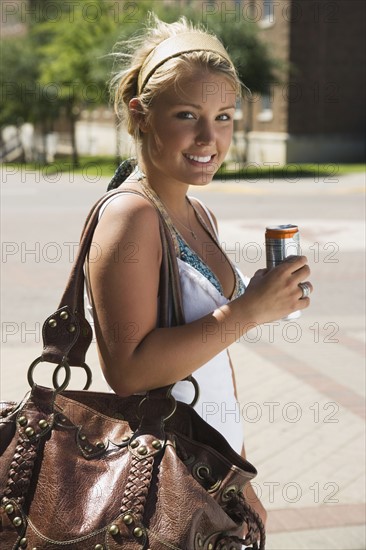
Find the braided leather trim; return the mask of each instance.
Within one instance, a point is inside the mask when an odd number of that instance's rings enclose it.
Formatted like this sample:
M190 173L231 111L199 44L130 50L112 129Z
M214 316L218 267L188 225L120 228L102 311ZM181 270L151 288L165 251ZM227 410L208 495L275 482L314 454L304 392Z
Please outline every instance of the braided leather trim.
M20 434L13 459L10 466L9 472L9 476L6 487L4 492L4 496L17 502L20 506L24 504L26 494L29 487L35 462L37 455L38 441L31 441L28 439L24 439Z
M122 513L132 510L136 521L142 522L145 505L151 483L154 460L154 456L147 457L143 459L132 456L132 465L122 501L121 512Z
M248 531L245 539L231 535L224 535L220 540L216 549L219 550L225 546L225 542L233 542L239 544L243 544L247 547L247 550L264 550L266 537L264 525L260 517L246 501L243 494L239 492L240 493L232 493L228 504L225 508L226 513L237 523L246 523L248 527ZM248 546L250 543L251 547Z
M260 517L248 503L241 492L231 491L228 496L227 503L223 508L230 518L239 525L247 524L248 530L245 539L233 535L225 534L216 542L215 550L224 550L226 543L232 542L238 544L240 549L242 543L246 546L253 545L246 550L264 550L266 537L264 525ZM215 483L215 480L208 471L202 470L202 476L211 484ZM259 547L258 545L259 538Z

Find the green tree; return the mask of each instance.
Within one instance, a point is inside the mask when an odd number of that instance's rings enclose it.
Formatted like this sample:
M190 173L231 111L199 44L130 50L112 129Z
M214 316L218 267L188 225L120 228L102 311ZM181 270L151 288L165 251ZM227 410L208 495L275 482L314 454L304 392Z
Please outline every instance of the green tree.
M38 45L38 52L40 57L39 72L40 83L45 86L53 85L57 96L57 103L63 110L70 123L74 165L78 165L78 156L75 131L77 119L82 108L93 108L108 101L107 81L112 62L103 56L110 50L118 35L117 23L110 13L110 3L102 0L89 1L84 5L80 2L67 2L62 11L58 13L57 21L47 20L32 25L31 34L34 40Z
M89 0L85 3L71 0L65 3L61 0L29 0L30 8L27 12L27 34L3 40L0 59L1 95L0 122L2 126L12 124L18 126L24 122L31 122L40 128L43 135L51 131L54 120L62 114L68 118L70 123L74 165L78 165L78 157L75 135L75 124L82 108L93 108L108 101L107 81L111 70L112 59L102 57L110 51L118 37L119 31L116 18L111 16L110 7L111 3L103 0Z
M245 18L240 10L235 13L223 14L222 10L214 10L205 12L202 8L202 2L188 2L183 13L181 7L174 2L166 4L161 2L150 2L151 9L162 19L167 22L175 21L183 14L194 23L200 25L216 34L226 47L237 69L240 79L252 92L267 93L271 84L278 81L278 74L281 70L282 66L278 60L273 57L267 45L262 42L259 36L257 24Z
M40 84L39 79L39 60L31 36L15 37L4 39L1 45L0 68L0 126L13 125L18 127L25 122L30 122L40 126L42 135L45 136L47 132L51 131L53 122L59 114L59 108L51 91Z

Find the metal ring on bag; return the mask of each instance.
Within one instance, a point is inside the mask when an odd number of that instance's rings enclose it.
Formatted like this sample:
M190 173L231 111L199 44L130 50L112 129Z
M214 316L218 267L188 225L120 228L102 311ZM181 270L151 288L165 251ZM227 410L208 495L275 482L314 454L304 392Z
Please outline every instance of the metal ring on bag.
M71 377L71 372L70 367L66 360L64 360L57 366L56 370L63 368L65 369L65 378L62 384L59 386L56 379L55 381L53 376L53 384L56 391L59 392L63 391L68 385L70 381ZM28 370L27 376L28 382L32 389L36 385L33 378L33 373L36 367L39 363L45 360L40 356L32 362Z
M206 480L208 475L210 475L210 470L208 466L200 464L196 468L196 474L198 478L202 480ZM206 473L206 475L202 475L201 471Z
M89 367L85 362L81 366L84 370L86 374L87 379L84 387L83 390L88 390L92 382L92 375L91 371ZM61 368L63 367L63 364L59 364L56 368L53 374L52 381L55 388L58 388L58 383L57 378Z
M172 417L176 411L177 407L177 403L174 397L169 393L167 396L168 400L169 399L172 404L172 408L170 412L167 416L163 417L162 421L164 422ZM142 414L141 411L142 404L149 399L146 395L140 402L138 406L138 416L141 421Z
M175 399L171 394L169 397L169 398L173 404L172 410L171 411L167 416L163 418L163 422L167 421L169 419L173 416L176 411L177 407L177 403Z
M240 490L239 486L235 484L228 486L222 491L221 499L225 502L231 500L232 496L238 494Z
M189 406L194 407L196 404L199 398L200 394L200 389L198 383L195 378L191 375L182 380L184 381L191 382L194 388L195 394L193 399Z
M204 464L198 464L193 470L195 474L199 479L199 480L206 481L210 480L211 474L210 467ZM208 493L211 493L216 491L220 486L222 482L222 480L219 476L207 489Z

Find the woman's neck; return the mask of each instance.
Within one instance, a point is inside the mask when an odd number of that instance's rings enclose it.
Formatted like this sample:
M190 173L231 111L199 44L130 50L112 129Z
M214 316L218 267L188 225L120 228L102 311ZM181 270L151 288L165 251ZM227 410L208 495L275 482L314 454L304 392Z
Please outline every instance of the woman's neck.
M141 175L143 178L143 184L150 186L158 196L165 207L169 212L175 216L185 216L187 208L187 201L186 197L189 185L179 181L171 179L167 176L163 175L154 168L154 166L146 164L139 158L139 167Z

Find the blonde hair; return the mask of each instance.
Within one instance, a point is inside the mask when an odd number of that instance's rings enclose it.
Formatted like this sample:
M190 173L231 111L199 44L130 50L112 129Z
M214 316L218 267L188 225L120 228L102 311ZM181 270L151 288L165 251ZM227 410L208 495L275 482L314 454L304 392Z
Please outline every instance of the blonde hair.
M168 60L151 75L147 83L139 95L138 90L138 79L140 71L146 59L155 47L165 40L180 34L192 31L200 33L204 36L210 35L207 31L195 26L183 16L177 21L171 24L163 22L154 14L150 12L147 28L143 35L133 39L123 45L128 48L129 52L115 54L116 57L124 63L125 67L116 74L111 81L111 90L114 96L114 105L115 111L120 120L125 120L128 132L138 140L140 135L137 123L129 109L129 103L131 99L137 97L140 101L146 115L150 114L149 109L155 97L169 85L177 86L181 77L192 75L198 68L223 73L232 84L236 94L240 96L242 86L234 67L229 61L217 53L210 51L190 51Z

